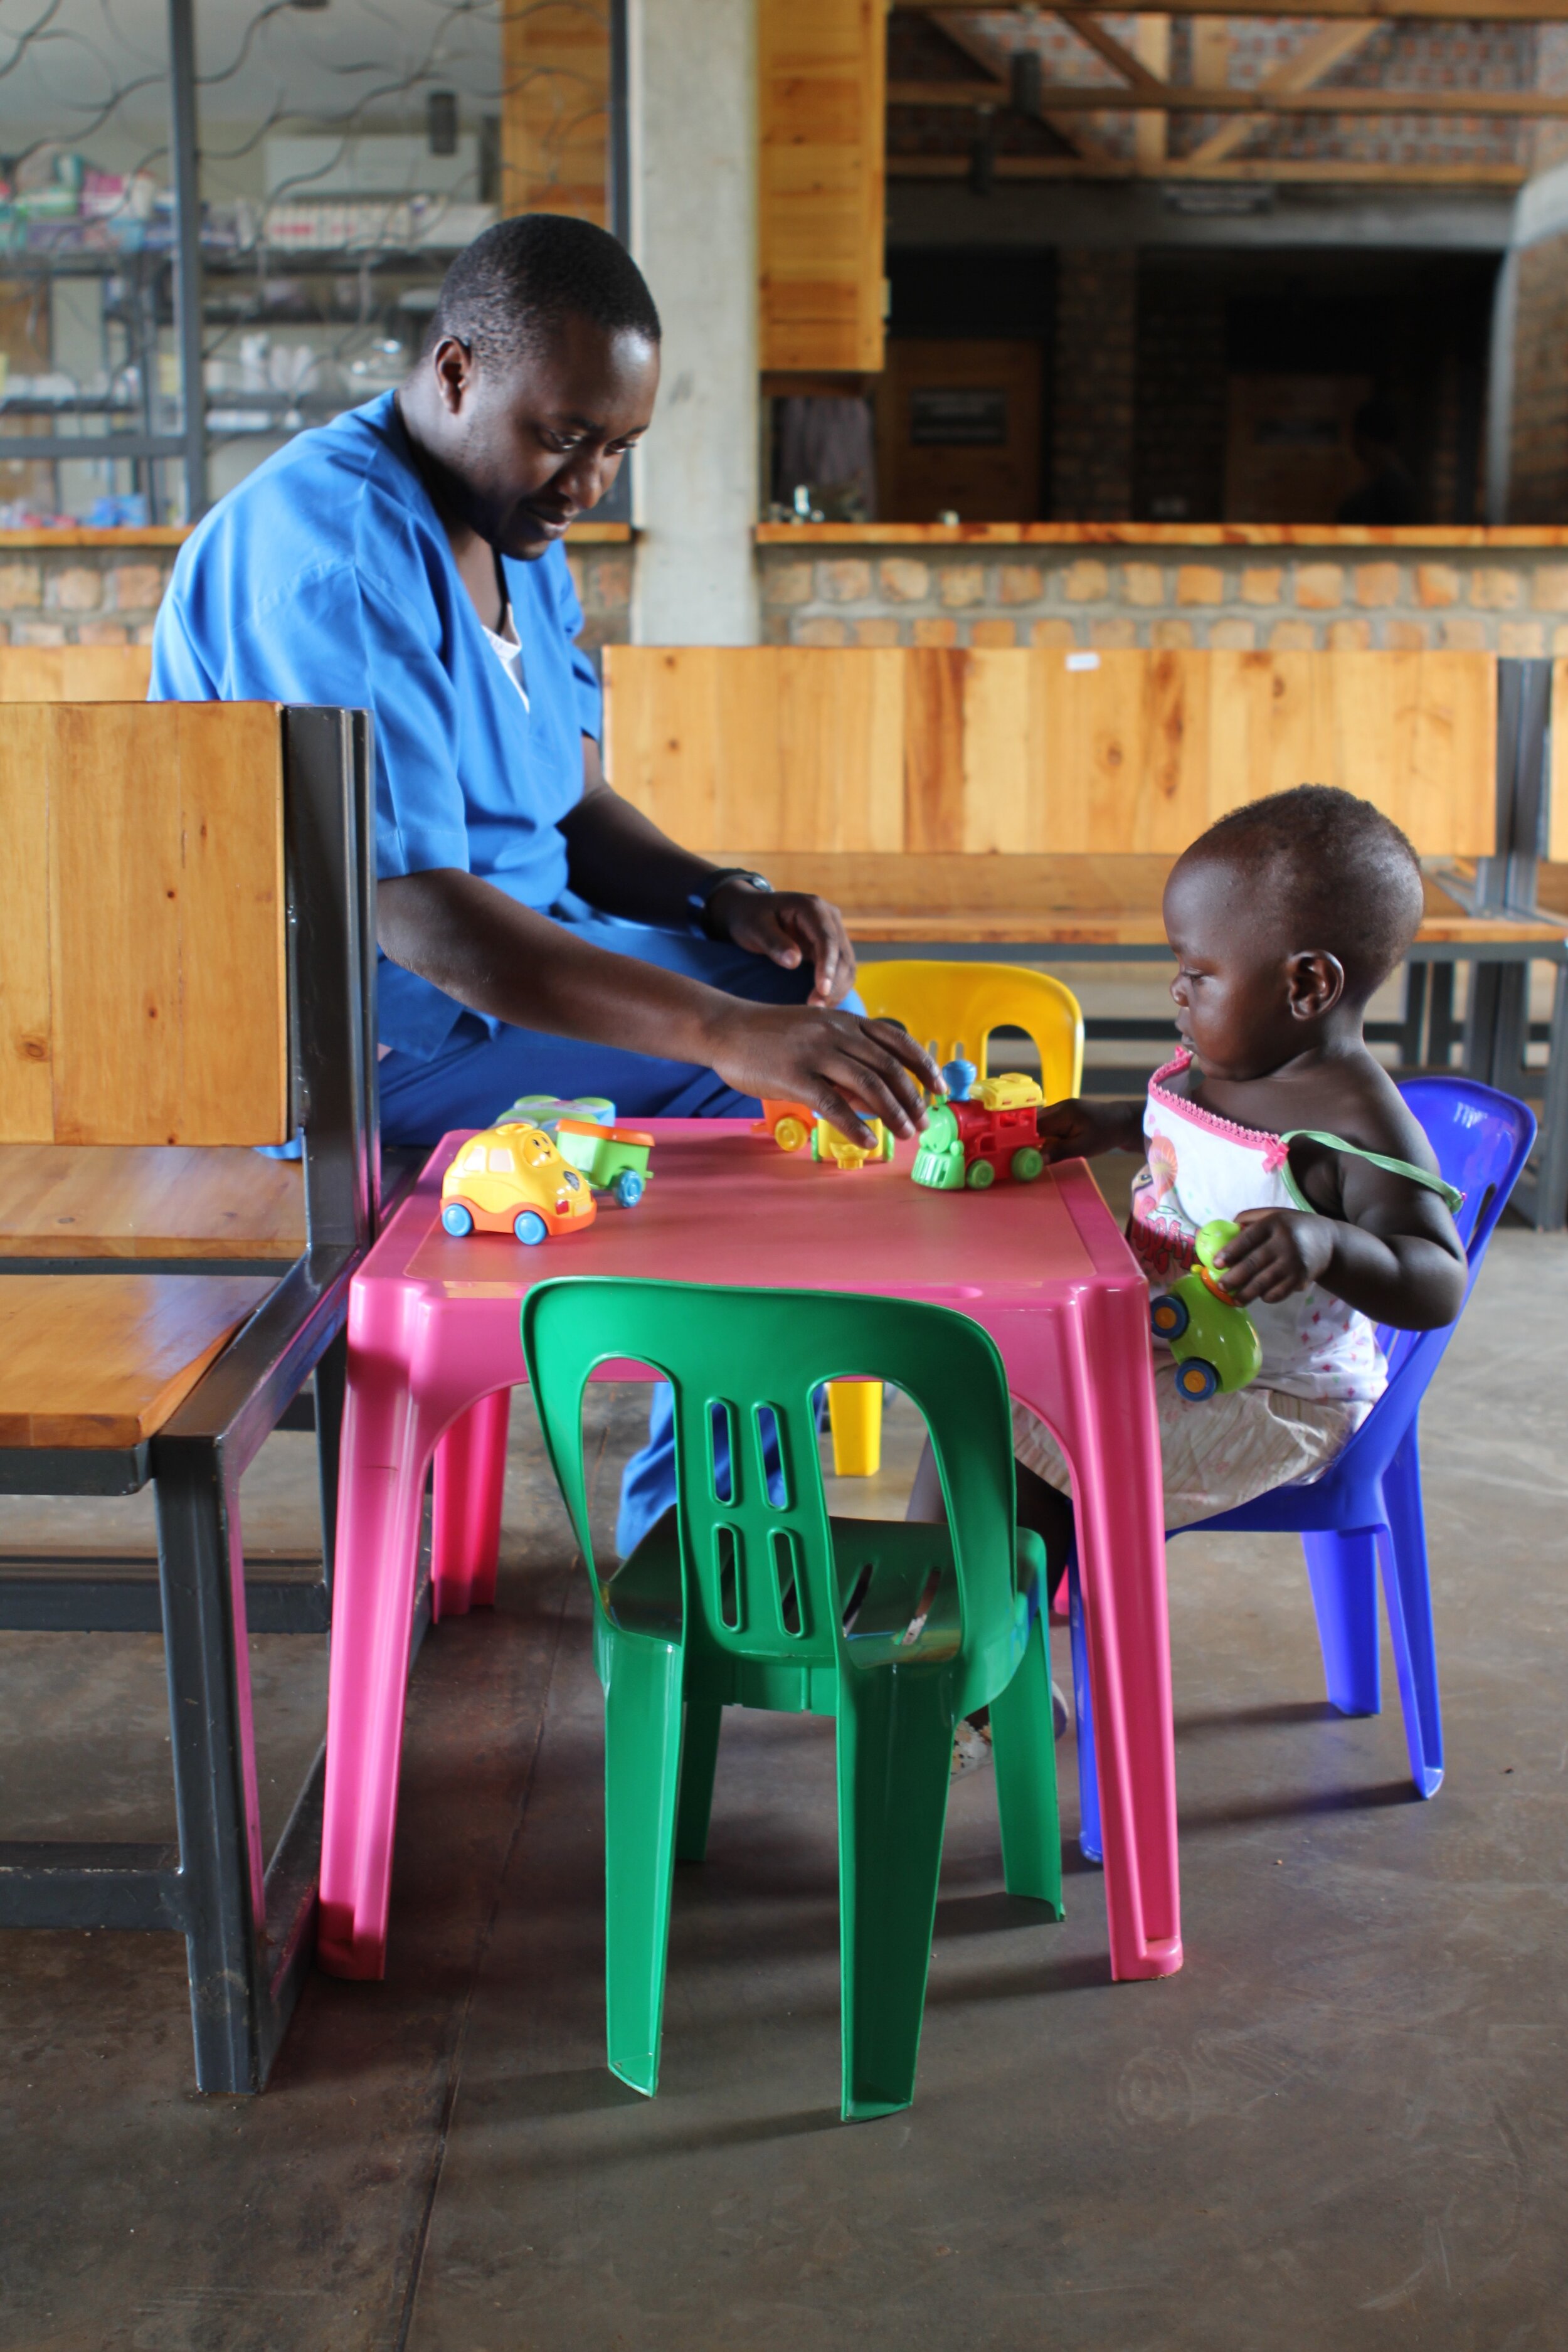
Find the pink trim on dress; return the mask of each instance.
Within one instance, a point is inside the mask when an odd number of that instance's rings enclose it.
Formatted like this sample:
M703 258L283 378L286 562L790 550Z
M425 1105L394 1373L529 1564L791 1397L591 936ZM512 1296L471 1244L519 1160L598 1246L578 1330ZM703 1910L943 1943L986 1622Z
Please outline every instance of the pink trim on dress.
M1276 1133L1253 1129L1225 1118L1167 1090L1161 1082L1188 1068L1194 1058L1191 1050L1180 1047L1175 1056L1150 1077L1149 1096L1195 1124L1262 1153L1266 1172L1274 1172L1288 1160L1289 1151Z

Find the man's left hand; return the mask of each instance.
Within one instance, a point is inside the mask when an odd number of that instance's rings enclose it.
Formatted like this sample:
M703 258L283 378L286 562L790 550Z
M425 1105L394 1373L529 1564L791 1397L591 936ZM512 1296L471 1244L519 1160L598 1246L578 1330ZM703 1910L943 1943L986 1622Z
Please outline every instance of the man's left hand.
M806 960L812 963L816 978L807 1003L817 1007L836 1006L854 985L857 962L838 908L816 896L802 892L763 892L738 879L722 884L709 901L709 919L712 931L748 951L767 957L785 970L795 970Z

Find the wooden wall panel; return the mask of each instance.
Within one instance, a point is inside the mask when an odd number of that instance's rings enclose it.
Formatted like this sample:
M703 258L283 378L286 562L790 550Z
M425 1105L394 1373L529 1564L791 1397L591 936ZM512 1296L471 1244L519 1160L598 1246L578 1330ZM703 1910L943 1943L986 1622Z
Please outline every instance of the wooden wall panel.
M249 1144L286 1140L289 1126L280 725L272 705L16 705L0 734L0 864L23 877L35 914L29 929L15 923L5 963L0 1035L32 1039L22 1058L37 1066L40 1012L47 1087L6 1083L3 1118L7 1140L74 1144ZM47 994L40 996L41 944L47 941Z
M758 0L760 360L765 371L877 371L882 366L886 35L886 0Z
M963 737L966 669L971 657L967 653L924 647L905 653L904 735L905 739L905 794L903 849L924 853L958 853L963 851L964 827L960 789L964 774Z
M1117 650L1089 656L1046 652L1018 657L1040 664L1045 709L1040 756L1046 777L1047 816L1043 834L1030 847L1072 853L1180 851L1210 820L1208 679L1204 655Z
M585 217L605 227L609 224L609 100L611 49L608 0L503 0L502 32L501 205L506 215L529 211L557 211Z
M722 666L738 658L714 648L637 648L606 646L604 655L605 773L616 791L679 841L691 846L718 841L719 680Z
M44 647L0 646L0 702L98 701L144 701L151 676L152 648L144 646L70 646Z
M1334 784L1371 800L1408 831L1425 856L1489 855L1495 842L1495 658L1485 652L1219 654L1210 655L1215 815L1246 800L1306 782Z
M1070 656L1056 650L615 648L608 657L610 770L620 789L677 837L709 854L856 853L931 856L1176 855L1221 814L1248 800L1306 782L1333 782L1370 799L1403 824L1425 856L1474 856L1490 852L1494 830L1495 658L1486 654L1121 651Z
M47 874L47 712L20 709L10 714L0 734L0 1142L36 1140L52 1132L51 994Z

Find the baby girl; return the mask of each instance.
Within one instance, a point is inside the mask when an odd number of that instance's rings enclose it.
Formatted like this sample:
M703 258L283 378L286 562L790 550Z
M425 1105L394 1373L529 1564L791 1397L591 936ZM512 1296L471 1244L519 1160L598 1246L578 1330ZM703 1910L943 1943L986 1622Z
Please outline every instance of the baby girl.
M1218 1281L1250 1312L1261 1347L1261 1368L1250 1385L1193 1403L1179 1394L1172 1356L1156 1343L1153 1375L1169 1528L1227 1510L1282 1483L1321 1475L1364 1419L1387 1382L1375 1327L1424 1329L1452 1322L1462 1303L1468 1266L1452 1215L1461 1200L1440 1178L1427 1139L1363 1037L1367 1001L1405 955L1423 917L1423 878L1411 844L1375 807L1335 788L1306 786L1246 804L1213 826L1176 863L1164 892L1163 920L1178 968L1172 984L1181 1047L1136 1102L1070 1099L1040 1113L1041 1138L1050 1160L1142 1149L1146 1161L1134 1183L1129 1240L1153 1288L1162 1289L1193 1265L1195 1234L1210 1219L1232 1219L1241 1230L1215 1263ZM1069 1533L1069 1471L1053 1438L1033 1413L1014 1406L1019 1519L1046 1537L1054 1579ZM942 1507L927 1452L910 1500L910 1517L939 1517Z

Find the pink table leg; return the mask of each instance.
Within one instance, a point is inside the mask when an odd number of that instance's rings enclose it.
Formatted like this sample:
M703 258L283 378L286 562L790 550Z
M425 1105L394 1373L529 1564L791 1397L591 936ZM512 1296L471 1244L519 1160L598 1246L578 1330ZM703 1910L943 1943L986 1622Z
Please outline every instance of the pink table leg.
M993 1324L1015 1392L1047 1418L1074 1470L1078 1545L1094 1711L1111 1969L1115 1979L1165 1976L1182 1968L1173 1730L1160 1454L1150 1371L1146 1288L1130 1282L1125 1291L1097 1287L1063 1310L997 1316Z
M449 1429L437 1444L435 1456L432 1536L432 1604L435 1622L466 1613L473 1606L493 1606L499 1556L510 1409L510 1389L500 1389L482 1398Z
M496 1376L471 1349L447 1362L426 1326L411 1344L405 1298L368 1286L351 1305L348 1385L343 1424L330 1679L318 1962L327 1972L352 1978L380 1978L384 1963L394 1836L425 1473L438 1436Z

